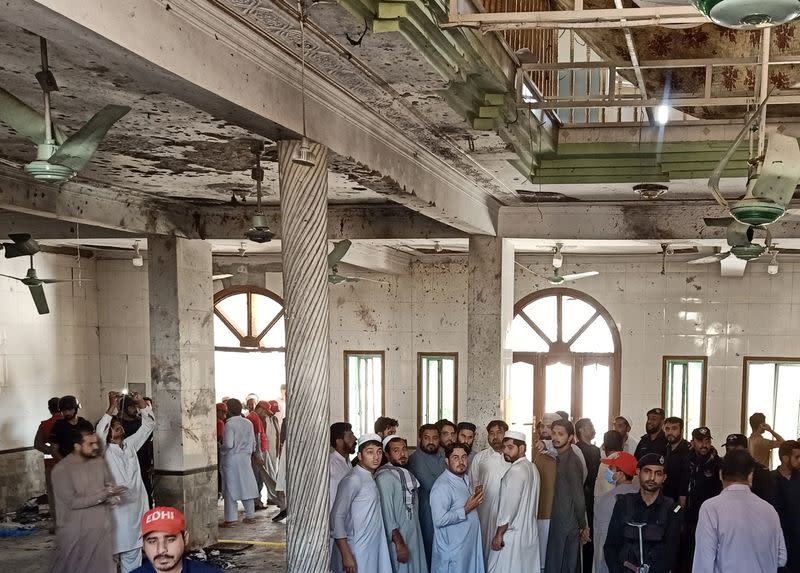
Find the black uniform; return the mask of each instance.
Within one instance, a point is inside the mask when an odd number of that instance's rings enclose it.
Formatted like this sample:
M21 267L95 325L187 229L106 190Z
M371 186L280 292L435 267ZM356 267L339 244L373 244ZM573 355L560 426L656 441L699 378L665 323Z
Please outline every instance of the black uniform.
M791 479L786 479L776 470L772 472L776 487L776 509L779 515L786 545L788 558L786 566L780 569L781 572L792 573L800 573L800 473L795 474Z
M691 451L691 444L683 438L674 449L668 447L665 456L665 472L667 476L662 491L664 495L671 498L677 502L681 496L686 496L688 491L689 473L689 455Z
M679 551L680 555L678 572L690 572L691 570L695 546L695 534L701 505L710 498L720 494L722 487L720 475L720 459L715 448L712 447L707 457L701 457L692 449L689 454L687 500L686 511L684 517L684 527Z
M633 456L638 460L648 453L654 453L664 457L669 446L665 433L661 430L653 440L649 434L642 435Z
M587 520L589 527L593 527L594 490L600 465L601 453L598 447L580 440L576 443L584 456L587 468L587 476L583 487L586 506ZM593 543L591 540L582 546L584 573L591 573L593 566Z
M64 458L71 453L73 449L72 438L72 433L77 424L84 424L89 423L83 418L78 416L75 424L71 424L63 418L56 420L51 429L51 434L49 440L51 444L56 444L60 455Z
M646 564L650 565L650 573L667 573L673 569L677 558L683 512L674 501L660 493L651 505L647 506L638 492L618 496L612 515L604 548L604 554L609 573L629 573L630 569L623 565L627 562L635 566ZM641 560L639 541L639 529L629 523L645 523L641 530L644 554Z

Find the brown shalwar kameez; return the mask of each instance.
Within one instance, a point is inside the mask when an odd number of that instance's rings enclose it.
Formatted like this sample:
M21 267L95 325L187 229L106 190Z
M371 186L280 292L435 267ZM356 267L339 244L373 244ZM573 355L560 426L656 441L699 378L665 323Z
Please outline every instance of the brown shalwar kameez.
M114 573L116 568L113 558L113 525L110 505L106 503L105 489L115 484L104 457L84 458L78 454L72 453L59 462L52 471L52 477L56 508L56 555L49 573Z

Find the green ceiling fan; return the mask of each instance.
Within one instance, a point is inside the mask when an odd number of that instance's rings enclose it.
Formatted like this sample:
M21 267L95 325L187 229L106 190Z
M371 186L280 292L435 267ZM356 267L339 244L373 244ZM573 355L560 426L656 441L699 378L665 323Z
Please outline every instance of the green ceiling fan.
M130 106L107 105L71 136L67 136L52 120L50 102L50 93L59 90L56 80L48 66L47 45L45 38L40 38L42 70L35 74L43 93L44 113L40 113L12 94L0 87L0 120L19 134L28 137L37 145L37 159L24 166L25 171L38 180L60 183L69 180L88 163L111 126L130 111Z
M13 234L9 236L13 242L0 245L5 249L5 258L14 258L27 255L30 259L30 266L25 277L17 277L0 273L0 276L16 280L21 282L28 287L39 315L48 314L50 311L44 291L43 285L48 284L83 281L88 279L47 279L38 277L33 264L33 256L40 250L38 245L29 234Z

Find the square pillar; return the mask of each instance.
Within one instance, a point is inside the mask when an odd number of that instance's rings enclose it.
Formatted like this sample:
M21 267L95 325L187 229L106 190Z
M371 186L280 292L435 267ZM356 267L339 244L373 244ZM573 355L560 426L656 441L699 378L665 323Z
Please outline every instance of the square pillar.
M192 548L204 546L217 541L217 455L215 415L212 266L211 245L203 241L161 236L148 237L148 267L152 392L156 421L154 436L155 471L154 496L156 505L175 506L185 513Z
M513 317L514 277L514 248L509 240L496 237L476 235L469 238L468 273L468 370L465 414L459 418L475 423L480 429L493 419L503 418L503 405L506 380L510 379L512 354L507 342ZM484 444L486 434L479 431L476 446Z

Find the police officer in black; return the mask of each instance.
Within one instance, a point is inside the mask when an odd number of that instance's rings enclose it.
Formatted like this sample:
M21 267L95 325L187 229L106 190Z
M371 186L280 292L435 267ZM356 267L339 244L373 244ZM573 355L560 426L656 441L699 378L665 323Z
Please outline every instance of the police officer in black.
M664 469L665 461L663 456L653 453L642 456L637 465L641 491L637 493L619 495L614 507L604 548L604 554L609 573L668 573L674 568L679 543L683 512L680 506L660 492L666 477Z
M688 487L689 471L689 455L691 451L691 444L683 438L684 422L680 417L670 417L665 420L664 429L668 445L665 457L665 470L667 477L662 491L664 495L671 498L682 506L685 506Z
M764 466L755 461L751 490L760 498L774 506L776 505L776 485L775 476ZM726 454L732 451L739 450L743 450L748 451L748 440L746 436L742 434L729 434L724 445L726 449Z
M653 408L647 412L646 428L646 434L641 437L634 454L637 460L649 453L655 453L661 456L665 455L668 447L668 443L663 429L665 414L663 408Z
M678 573L687 573L691 571L695 544L695 534L701 505L710 498L720 494L722 487L720 475L720 458L712 444L712 437L710 431L707 427L700 427L693 430L691 443L692 449L689 456L687 498L685 507L684 526L679 552L680 552Z

